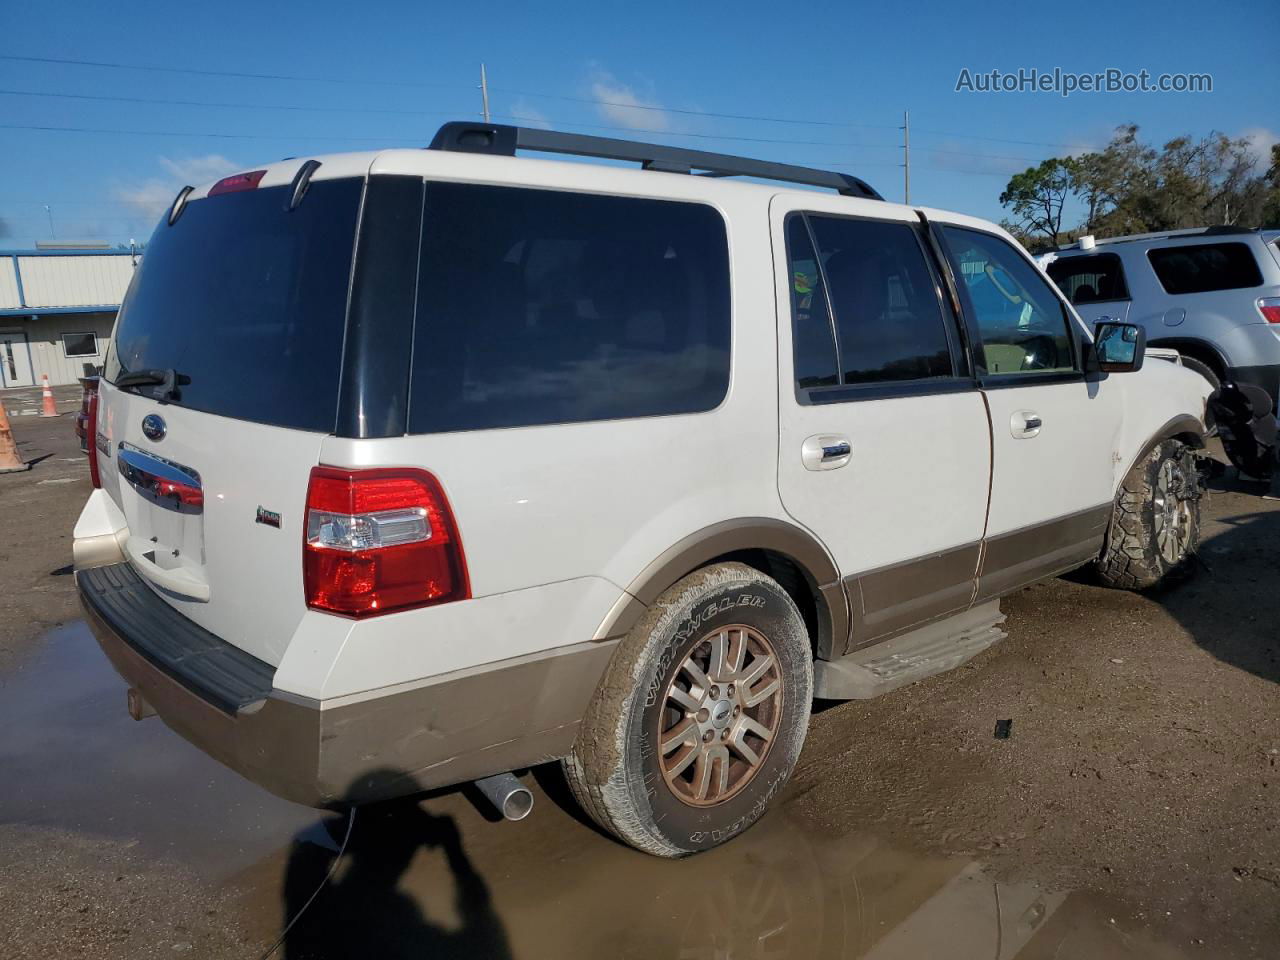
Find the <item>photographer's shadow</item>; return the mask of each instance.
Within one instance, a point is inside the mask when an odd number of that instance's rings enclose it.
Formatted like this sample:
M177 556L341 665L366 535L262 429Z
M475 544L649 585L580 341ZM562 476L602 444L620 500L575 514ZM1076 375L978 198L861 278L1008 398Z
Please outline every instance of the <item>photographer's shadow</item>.
M452 817L433 815L412 799L365 806L358 811L342 863L284 940L283 955L291 960L320 960L324 958L440 958L507 958L511 956L504 927L493 909L488 887L469 861ZM459 922L456 928L445 928L424 915L425 903L400 887L400 882L420 848L445 857L454 885L453 905ZM283 890L285 922L295 917L323 881L337 857L337 847L317 844L304 833L295 838L290 853ZM345 820L331 821L335 843L340 843L347 826Z
M1221 661L1271 682L1280 683L1280 589L1280 560L1276 546L1280 539L1280 510L1267 510L1220 518L1216 522L1227 527L1202 544L1197 563L1203 568L1189 580L1152 594L1191 635L1197 644Z

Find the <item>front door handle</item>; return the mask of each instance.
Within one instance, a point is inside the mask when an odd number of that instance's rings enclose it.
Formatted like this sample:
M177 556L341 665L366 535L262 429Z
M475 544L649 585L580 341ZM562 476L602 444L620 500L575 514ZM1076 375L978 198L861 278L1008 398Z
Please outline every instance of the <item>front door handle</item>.
M802 446L802 461L806 469L814 471L837 469L846 465L851 460L852 446L848 437L837 435L815 435L806 439Z
M1013 437L1021 439L1033 438L1038 435L1043 425L1043 421L1038 413L1028 410L1014 411L1010 418L1010 432Z

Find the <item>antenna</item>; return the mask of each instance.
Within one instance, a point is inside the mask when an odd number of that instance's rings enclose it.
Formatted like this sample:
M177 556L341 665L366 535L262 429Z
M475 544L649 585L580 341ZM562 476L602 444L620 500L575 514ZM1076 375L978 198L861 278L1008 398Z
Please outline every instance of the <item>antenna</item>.
M486 71L485 64L482 62L480 70L480 88L482 95L482 110L483 120L487 125L490 121L490 113Z

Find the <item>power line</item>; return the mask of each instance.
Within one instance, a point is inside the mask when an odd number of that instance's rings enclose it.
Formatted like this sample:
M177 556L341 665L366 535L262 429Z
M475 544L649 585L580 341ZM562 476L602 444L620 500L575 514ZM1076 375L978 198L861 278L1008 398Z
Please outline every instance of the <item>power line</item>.
M303 105L261 104L80 94L50 93L35 91L0 89L0 95L23 96L161 105L192 106L245 109L274 109L313 112L333 112L385 114L427 117L431 116L456 117L456 111L412 111L408 110L317 107ZM750 143L808 146L825 146L864 149L899 149L901 145L842 141L816 141L781 138L747 137L725 134L713 134L677 131L661 128L598 124L574 121L564 121L558 125L617 132L659 134L663 136ZM934 153L1032 163L1032 158L976 152L926 148ZM354 142L376 142L388 139L376 137L335 137L318 135L307 139L350 140ZM264 135L192 134L190 136L215 136L221 138L259 139ZM496 118L528 122L535 118L514 114L496 114ZM64 128L34 126L29 128L49 130ZM282 137L264 137L268 139L289 139ZM121 133L131 133L135 131L113 131Z
M322 140L349 142L366 142L386 144L390 141L404 141L411 138L402 136L356 137L299 134L290 136L255 134L209 133L145 130L131 130L70 126L30 125L15 124L0 124L0 129L28 130L46 132L64 132L140 136L258 140L290 141L303 140Z
M406 87L457 89L457 85L381 79L337 78L333 77L209 70L193 68L128 64L113 62L63 58L25 56L0 54L0 60L65 65L85 66L101 68L233 78L342 84L346 83Z
M100 68L248 79L393 86L398 87L461 90L461 85L402 80L328 77L291 74L258 73L130 64L105 61L0 54L0 60L95 67ZM739 114L546 93L490 86L489 90L518 96L677 115L793 125L896 130L898 125L857 123L846 121L804 119L753 114ZM1071 148L1071 144L988 137L971 134L936 131L916 126L916 136L921 134L1059 148Z
M23 90L0 89L0 95L37 97L59 99L70 99L141 104L267 110L278 110L325 113L355 113L430 117L428 116L455 117L459 111L428 111L381 108L319 106L284 104L214 101L80 94Z

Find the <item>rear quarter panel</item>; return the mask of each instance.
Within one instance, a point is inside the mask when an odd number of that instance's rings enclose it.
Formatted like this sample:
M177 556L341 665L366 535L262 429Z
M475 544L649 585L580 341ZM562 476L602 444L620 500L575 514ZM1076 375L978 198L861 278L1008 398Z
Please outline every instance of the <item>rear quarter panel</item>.
M465 552L474 599L355 623L321 689L329 698L588 641L644 568L681 539L720 521L745 517L785 518L776 489L777 424L776 343L772 258L767 227L768 192L723 184L713 196L728 225L732 295L731 379L726 399L713 411L687 415L360 440L325 438L320 462L345 467L412 465L428 469L439 478L455 514ZM470 176L534 185L563 186L562 164L444 154L412 160L433 165L427 175L458 176L463 165ZM608 168L572 165L575 188L635 194L635 180ZM706 201L695 178L646 173L641 178L658 196Z

